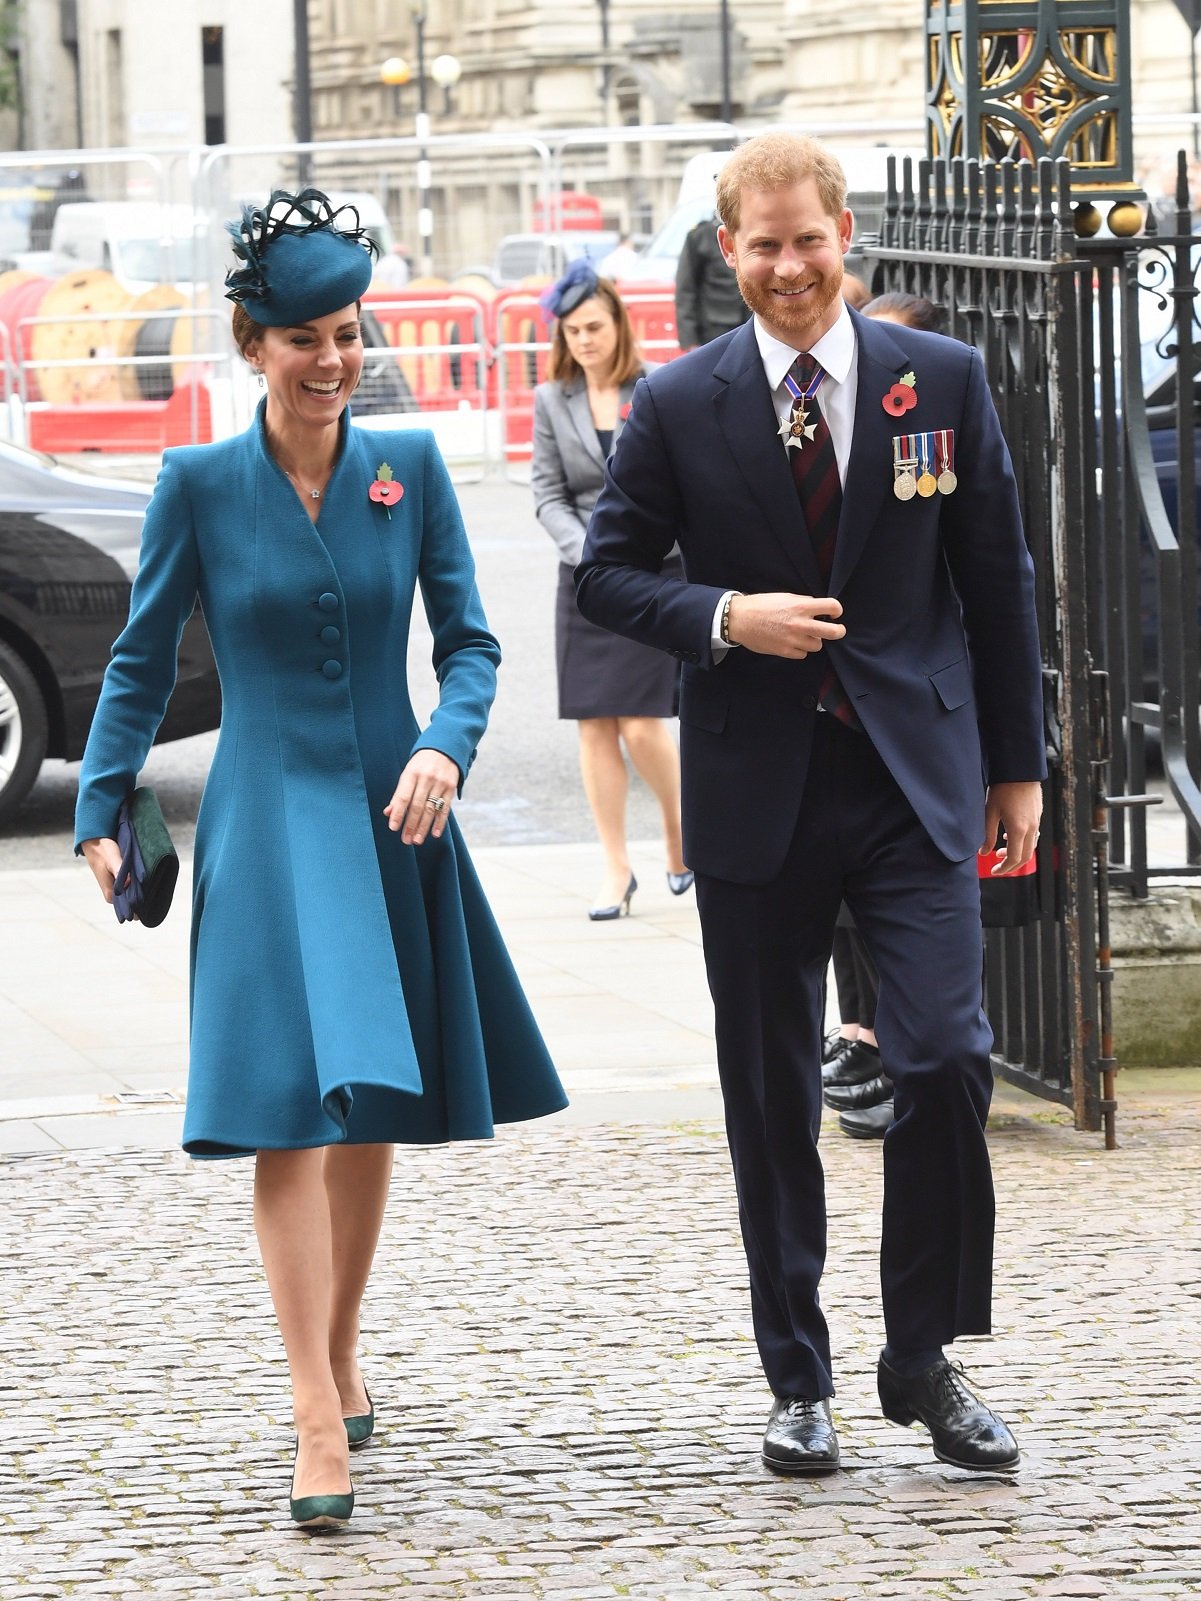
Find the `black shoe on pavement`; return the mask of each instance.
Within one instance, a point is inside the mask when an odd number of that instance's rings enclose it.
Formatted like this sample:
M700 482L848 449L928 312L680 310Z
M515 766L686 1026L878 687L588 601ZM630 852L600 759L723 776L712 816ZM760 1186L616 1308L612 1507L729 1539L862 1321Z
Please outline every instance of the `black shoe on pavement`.
M841 1131L851 1138L864 1139L883 1139L894 1121L894 1103L890 1093L889 1098L869 1108L838 1113L838 1123Z
M843 1036L839 1030L832 1030L824 1036L821 1049L821 1060L823 1065L839 1061L858 1041Z
M832 1086L823 1090L823 1099L827 1107L840 1112L866 1109L891 1098L893 1093L892 1081L879 1072L876 1077L859 1083Z
M792 1396L775 1399L762 1444L762 1460L773 1471L783 1474L810 1475L829 1473L838 1469L840 1457L837 1435L832 1420L828 1400Z
M963 1469L1005 1471L1018 1467L1020 1460L1019 1449L1009 1429L968 1387L962 1367L944 1358L911 1378L897 1373L881 1358L878 1364L878 1393L885 1418L904 1426L919 1421L928 1427L937 1459Z
M823 1089L827 1088L857 1084L879 1077L882 1070L879 1051L858 1041L846 1042L848 1048L834 1058L825 1059L822 1071Z

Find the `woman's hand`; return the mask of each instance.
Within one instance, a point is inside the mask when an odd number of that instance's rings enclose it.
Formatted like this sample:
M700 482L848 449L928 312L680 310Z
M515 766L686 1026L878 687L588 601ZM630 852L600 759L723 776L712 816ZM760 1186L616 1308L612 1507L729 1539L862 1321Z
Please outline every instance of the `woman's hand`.
M402 772L392 799L384 809L391 831L402 831L403 843L421 845L429 832L435 839L442 836L461 777L458 766L442 753L431 749L422 749L415 753Z
M82 842L82 852L97 881L106 902L112 904L115 878L121 867L122 853L116 841L110 838L96 838Z

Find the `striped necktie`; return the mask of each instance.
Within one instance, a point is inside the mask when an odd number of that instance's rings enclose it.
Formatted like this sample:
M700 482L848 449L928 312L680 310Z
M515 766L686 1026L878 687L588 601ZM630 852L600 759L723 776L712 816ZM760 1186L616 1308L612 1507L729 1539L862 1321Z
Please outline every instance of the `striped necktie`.
M828 588L833 563L842 504L842 490L837 461L829 428L814 393L810 398L793 401L793 423L804 425L792 435L800 441L799 447L788 448L792 474L823 587ZM819 705L850 727L862 731L862 726L832 666L827 665L819 689ZM821 369L813 355L802 352L789 371L801 391L808 391Z

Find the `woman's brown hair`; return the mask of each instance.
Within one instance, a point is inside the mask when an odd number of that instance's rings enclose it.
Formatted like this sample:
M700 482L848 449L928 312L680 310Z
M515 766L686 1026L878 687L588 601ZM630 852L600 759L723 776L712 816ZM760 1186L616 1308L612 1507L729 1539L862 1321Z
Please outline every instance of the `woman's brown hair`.
M245 358L248 346L263 335L265 329L252 318L240 302L234 302L232 314L232 335L241 355Z
M599 278L594 295L610 312L616 324L617 336L609 382L620 385L640 375L643 369L643 361L628 312L614 285L607 279ZM569 350L563 328L563 320L561 316L555 323L547 372L548 378L565 384L572 383L582 374L582 370ZM565 315L571 317L578 307Z
M941 308L927 298L899 291L881 294L870 300L861 308L864 315L874 318L888 318L915 329L939 333L943 332L944 316Z

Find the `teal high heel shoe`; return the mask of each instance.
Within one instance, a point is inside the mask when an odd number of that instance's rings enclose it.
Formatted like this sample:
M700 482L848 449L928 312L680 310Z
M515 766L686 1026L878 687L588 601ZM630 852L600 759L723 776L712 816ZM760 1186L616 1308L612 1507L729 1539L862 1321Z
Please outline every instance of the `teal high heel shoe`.
M367 1414L347 1417L344 1420L350 1447L354 1449L364 1445L373 1436L375 1423L375 1411L369 1393L367 1393L369 1410Z
M344 1528L349 1522L353 1511L355 1498L353 1488L346 1494L319 1495L296 1498L290 1495L289 1500L291 1518L298 1528L312 1530ZM295 1456L298 1452L298 1441L294 1458L293 1487L295 1475Z

